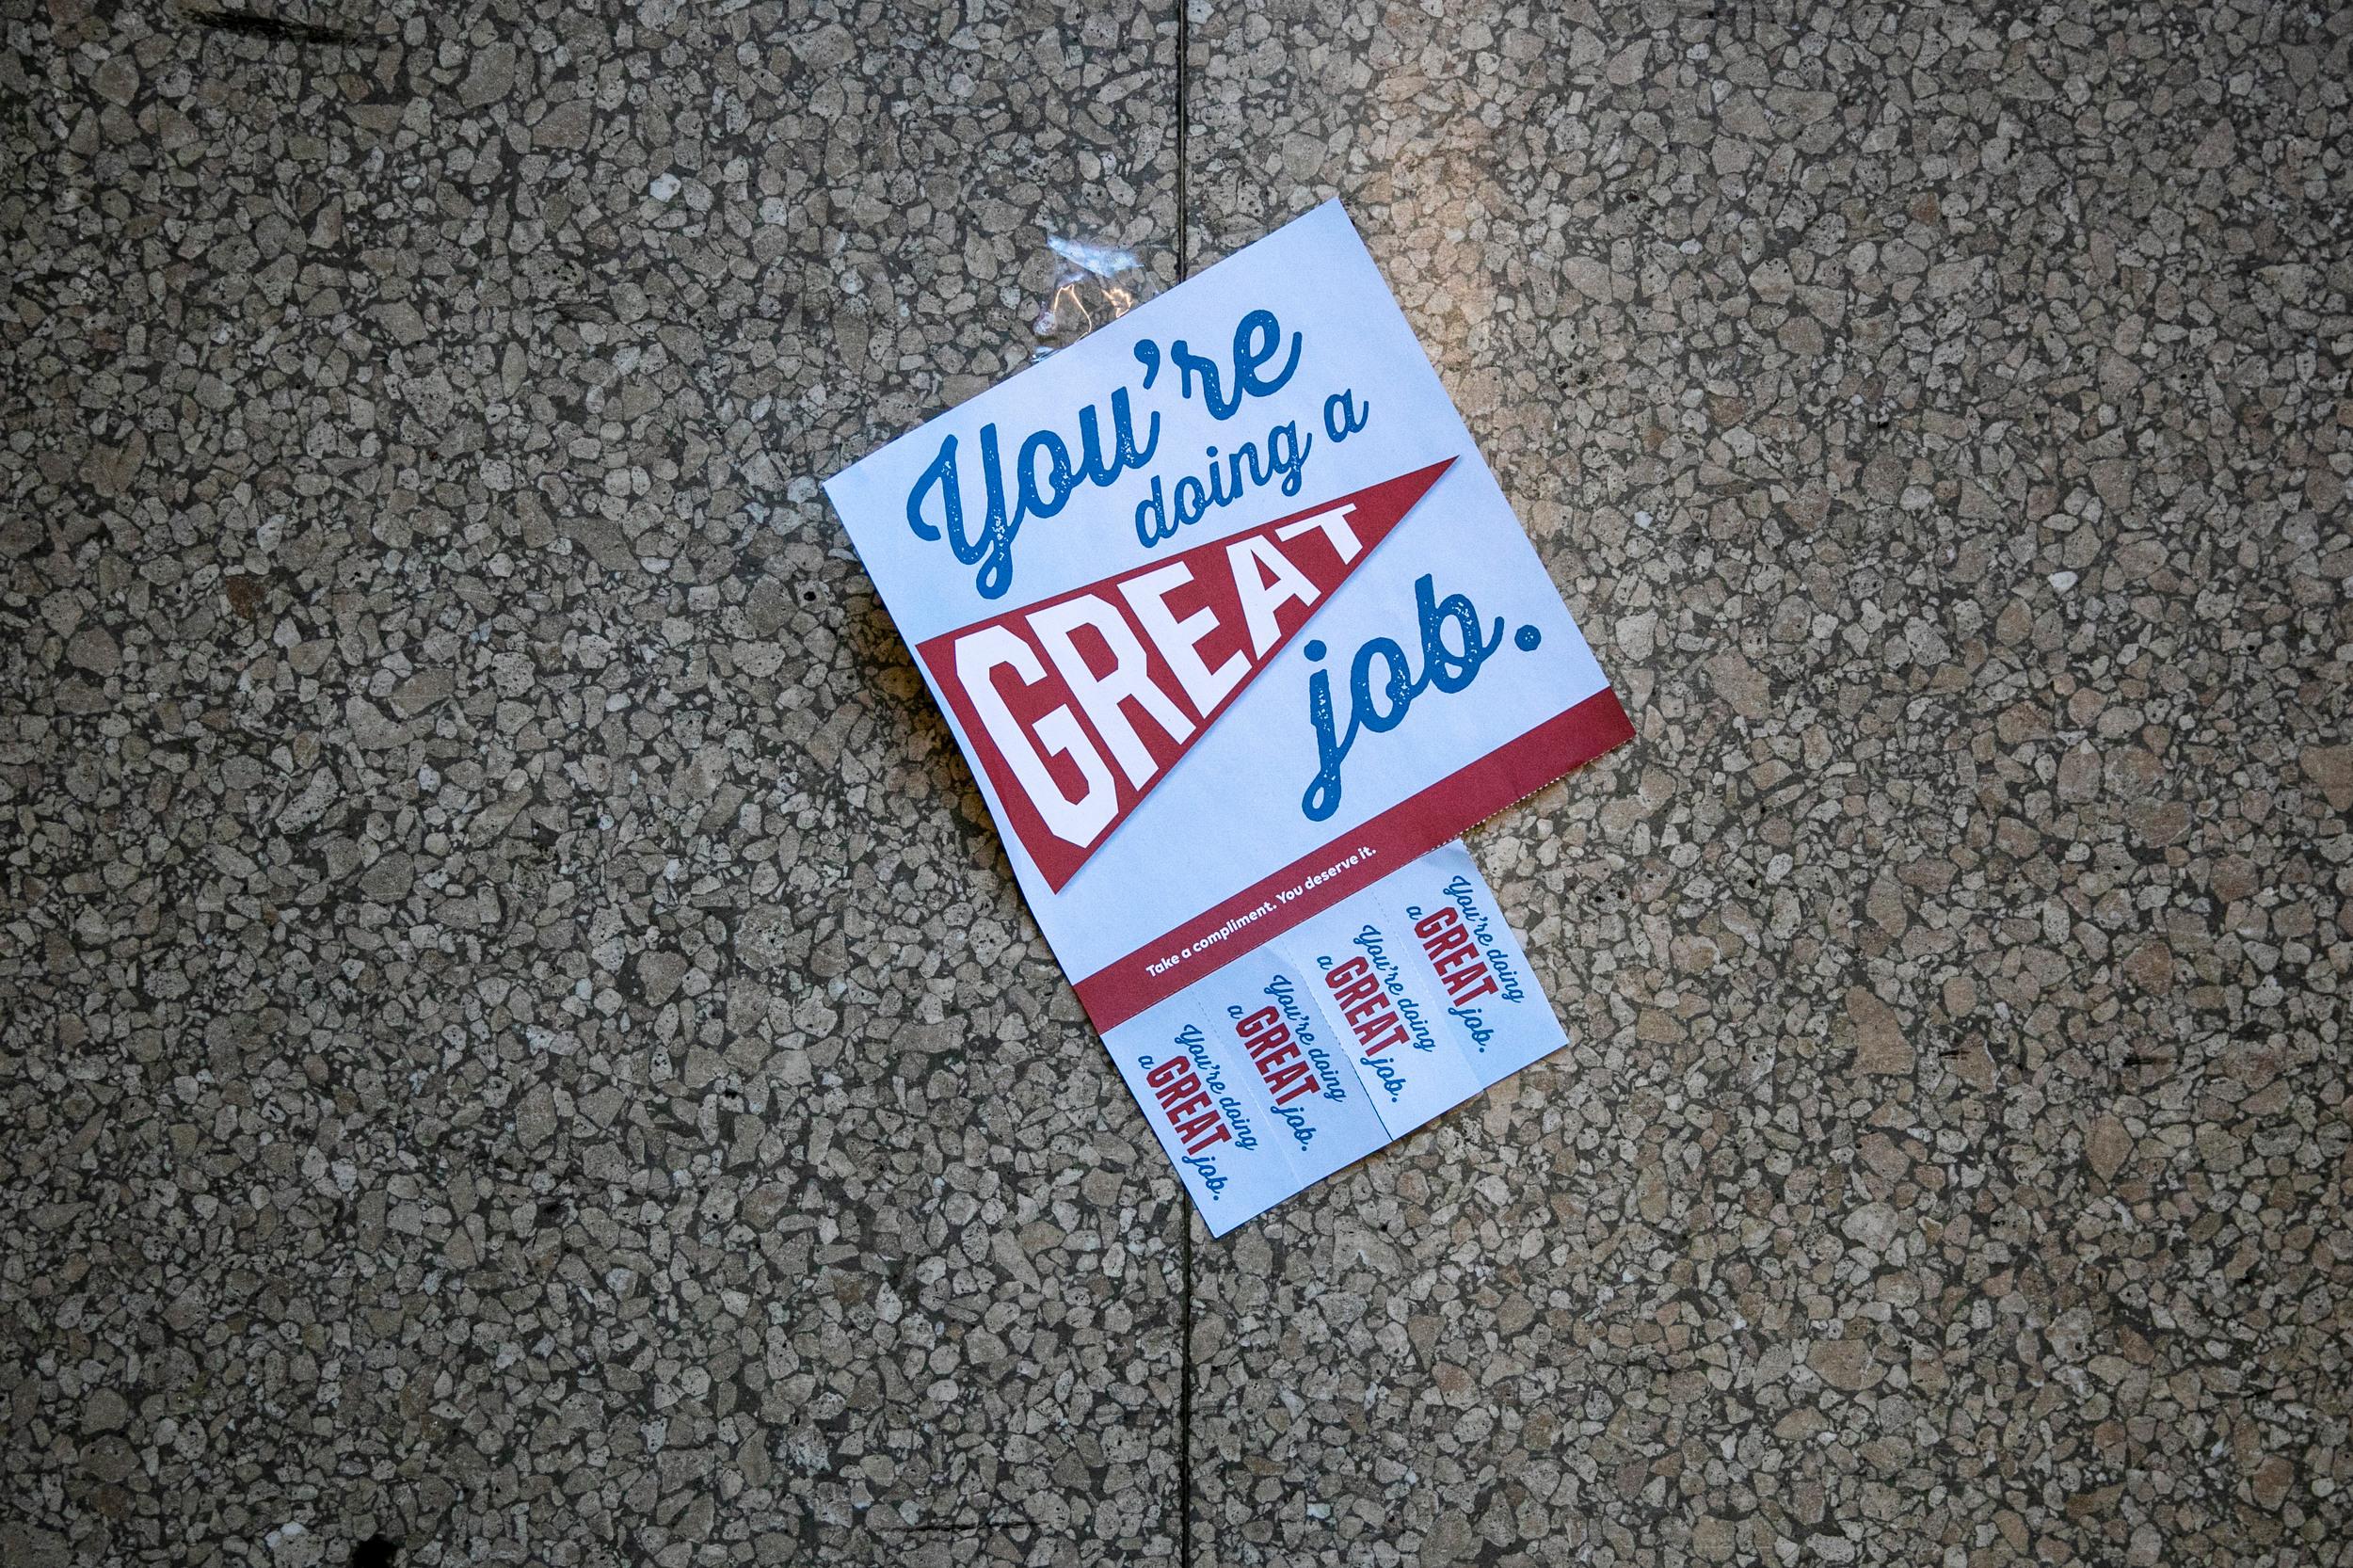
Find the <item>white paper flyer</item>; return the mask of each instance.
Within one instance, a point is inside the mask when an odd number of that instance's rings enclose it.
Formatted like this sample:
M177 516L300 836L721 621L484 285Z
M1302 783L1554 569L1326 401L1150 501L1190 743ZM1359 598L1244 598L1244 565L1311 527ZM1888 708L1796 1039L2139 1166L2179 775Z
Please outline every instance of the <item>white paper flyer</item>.
M1223 1230L1558 1046L1561 1036L1487 889L1452 839L1632 734L1628 720L1345 214L1331 202L837 474L825 488L968 759L1040 925L1214 1230ZM1384 1009L1404 1032L1393 1054L1358 1032ZM1464 998L1456 987L1474 961L1497 989Z

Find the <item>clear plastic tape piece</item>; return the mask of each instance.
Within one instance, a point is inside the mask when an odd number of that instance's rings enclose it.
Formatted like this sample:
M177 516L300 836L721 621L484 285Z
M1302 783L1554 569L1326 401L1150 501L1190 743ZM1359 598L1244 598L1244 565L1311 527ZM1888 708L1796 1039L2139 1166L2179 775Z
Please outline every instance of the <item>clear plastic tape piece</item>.
M1047 245L1056 259L1049 297L1032 322L1038 342L1032 355L1035 360L1071 344L1160 292L1159 282L1144 268L1135 251L1103 243L1050 234Z

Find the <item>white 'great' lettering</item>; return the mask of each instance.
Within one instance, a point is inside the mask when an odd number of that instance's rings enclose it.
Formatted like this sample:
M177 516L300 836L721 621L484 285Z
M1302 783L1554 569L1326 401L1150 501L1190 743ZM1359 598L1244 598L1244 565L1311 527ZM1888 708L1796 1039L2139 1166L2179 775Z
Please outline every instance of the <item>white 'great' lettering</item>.
M1049 830L1075 844L1090 844L1117 813L1116 790L1108 769L1066 706L1056 707L1034 725L1036 742L1013 716L993 678L1000 667L1010 668L1025 686L1044 679L1045 672L1032 648L1002 625L984 626L959 639L955 647L956 674L978 715ZM1085 787L1076 799L1064 795L1048 767L1045 752L1068 756L1079 768Z

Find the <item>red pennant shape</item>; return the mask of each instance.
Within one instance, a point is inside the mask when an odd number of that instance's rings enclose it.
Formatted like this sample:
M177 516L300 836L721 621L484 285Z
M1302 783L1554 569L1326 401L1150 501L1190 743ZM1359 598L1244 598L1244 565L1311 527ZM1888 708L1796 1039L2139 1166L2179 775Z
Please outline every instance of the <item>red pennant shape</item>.
M1053 889L1059 891L1443 474L1451 458L925 641L916 650L992 783L1009 822Z

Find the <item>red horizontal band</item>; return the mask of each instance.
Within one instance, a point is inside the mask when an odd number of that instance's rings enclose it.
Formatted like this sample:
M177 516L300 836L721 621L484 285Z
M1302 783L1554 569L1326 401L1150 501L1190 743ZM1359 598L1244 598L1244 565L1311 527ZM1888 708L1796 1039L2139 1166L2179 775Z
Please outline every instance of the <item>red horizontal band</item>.
M1077 994L1098 1030L1107 1032L1273 938L1536 792L1566 773L1632 738L1633 727L1613 692L1605 689L1208 910L1183 925L1075 983ZM1187 952L1227 926L1232 935L1188 955ZM1300 888L1287 902L1276 895Z

